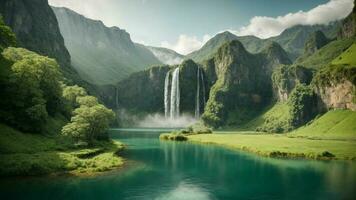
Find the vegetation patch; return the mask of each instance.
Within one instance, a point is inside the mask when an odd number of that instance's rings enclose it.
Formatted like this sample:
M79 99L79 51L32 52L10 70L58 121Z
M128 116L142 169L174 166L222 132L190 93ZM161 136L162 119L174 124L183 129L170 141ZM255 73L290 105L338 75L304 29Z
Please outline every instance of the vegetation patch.
M72 139L64 136L49 136L47 137L34 134L22 133L3 124L0 124L0 176L17 176L40 175L44 175L54 173L69 173L79 175L83 173L90 174L117 168L123 165L123 159L116 153L120 151L124 148L122 144L117 142L107 141L96 142L92 147L79 148L75 146Z
M180 131L174 131L170 133L164 133L159 136L160 139L163 140L170 140L181 141L185 141L187 140L187 136L191 135L202 134L208 134L212 133L212 130L201 123L197 123L193 125L188 127L189 128L178 130Z
M300 61L296 64L304 66L308 68L313 68L317 69L323 67L331 62L347 49L353 44L354 40L355 39L352 38L348 39L343 39L335 40L327 44L305 59L303 60L298 60Z

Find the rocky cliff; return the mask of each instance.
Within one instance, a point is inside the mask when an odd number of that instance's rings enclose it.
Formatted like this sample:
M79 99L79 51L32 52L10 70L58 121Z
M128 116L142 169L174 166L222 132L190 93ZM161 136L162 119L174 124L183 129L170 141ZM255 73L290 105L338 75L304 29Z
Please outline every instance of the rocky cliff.
M340 30L338 34L338 37L341 38L351 38L356 36L356 6L355 8L356 3L355 3L356 1L354 1L354 7L351 13L344 19Z
M273 71L272 78L274 94L276 100L281 102L285 102L289 99L290 94L297 84L304 84L309 85L312 79L313 75L311 70L299 65L280 65L282 66L278 67Z
M48 4L47 0L2 0L0 4L0 13L3 15L5 23L12 28L17 38L18 46L34 51L42 55L46 55L57 60L61 65L69 68L70 64L70 56L64 44L64 41L59 29L57 20L52 10Z
M69 51L72 59L71 60L73 65L83 78L89 82L97 85L114 84L123 79L128 77L131 73L139 71L147 68L151 65L161 63L148 49L141 45L133 43L129 34L124 30L117 27L106 27L101 21L89 19L73 11L66 8L60 8L52 7L55 13L59 23L60 30L64 38L65 44Z

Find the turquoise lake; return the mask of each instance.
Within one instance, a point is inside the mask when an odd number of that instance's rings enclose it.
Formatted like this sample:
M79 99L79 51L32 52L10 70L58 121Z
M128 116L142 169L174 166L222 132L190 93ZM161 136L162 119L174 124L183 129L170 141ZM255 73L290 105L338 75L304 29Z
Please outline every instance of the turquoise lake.
M169 200L203 200L268 199L356 199L356 162L295 160L289 160L266 158L247 153L227 149L211 145L204 145L180 142L159 141L158 136L164 130L156 129L136 129L116 130L110 130L112 139L118 139L127 145L127 149L120 154L128 161L123 169L116 170L96 177L51 177L5 179L0 181L0 199L63 199L67 200L76 199L115 199L140 200L144 199Z

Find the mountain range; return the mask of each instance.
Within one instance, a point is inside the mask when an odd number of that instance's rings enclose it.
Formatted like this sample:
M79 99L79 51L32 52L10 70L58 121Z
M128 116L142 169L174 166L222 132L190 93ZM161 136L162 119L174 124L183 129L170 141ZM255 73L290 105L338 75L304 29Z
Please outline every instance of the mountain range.
M341 22L337 21L326 25L316 25L310 26L298 25L287 29L283 31L280 35L266 39L261 39L257 37L253 36L238 36L228 31L223 32L218 34L212 38L198 50L191 53L185 56L198 62L205 60L211 57L217 50L221 45L227 42L235 40L239 40L249 52L254 53L258 53L264 48L272 41L279 43L282 47L288 54L290 59L293 61L302 54L304 49L304 45L310 34L316 31L320 31L324 33L328 38L336 38L337 34L337 31L341 25Z

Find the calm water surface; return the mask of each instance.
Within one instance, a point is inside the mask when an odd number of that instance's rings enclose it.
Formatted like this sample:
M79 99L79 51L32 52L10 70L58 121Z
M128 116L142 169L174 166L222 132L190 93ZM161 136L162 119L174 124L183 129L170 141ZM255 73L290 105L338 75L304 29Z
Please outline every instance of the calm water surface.
M224 149L216 146L174 142L166 142L157 140L160 130L111 130L112 139L118 139L127 144L129 148L122 154L128 161L128 166L123 169L97 177L76 178L72 177L61 177L33 178L5 180L0 180L0 199L92 199L117 199L138 200L145 199L168 200L182 199L187 200L202 200L217 199L221 200L252 199L356 199L356 162L333 162L294 160L287 160L263 158L250 154Z

